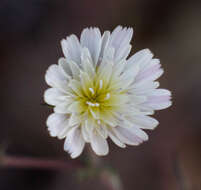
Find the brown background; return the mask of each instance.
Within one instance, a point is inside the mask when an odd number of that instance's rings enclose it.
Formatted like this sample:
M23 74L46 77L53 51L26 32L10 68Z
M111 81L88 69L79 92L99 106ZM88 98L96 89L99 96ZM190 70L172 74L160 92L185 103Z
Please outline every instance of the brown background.
M121 177L126 190L201 190L201 184L201 1L162 0L43 0L9 0L0 0L0 54L1 114L0 119L1 123L0 140L9 155L55 158L69 161L69 155L63 151L63 142L49 136L45 124L46 119L51 110L41 104L43 100L43 93L47 86L44 80L45 71L49 65L57 62L58 58L62 56L60 40L71 33L79 35L83 28L89 26L97 26L104 30L111 30L117 25L130 26L134 27L133 53L143 48L150 48L160 60L166 72L160 80L162 87L170 89L173 94L173 106L166 110L157 112L155 116L161 123L156 130L149 132L150 140L138 147L129 147L125 149L121 149L110 143L110 155L101 159L116 169ZM72 171L58 172L26 169L0 169L0 190L29 190L106 189L106 188L95 179L87 180L79 183Z

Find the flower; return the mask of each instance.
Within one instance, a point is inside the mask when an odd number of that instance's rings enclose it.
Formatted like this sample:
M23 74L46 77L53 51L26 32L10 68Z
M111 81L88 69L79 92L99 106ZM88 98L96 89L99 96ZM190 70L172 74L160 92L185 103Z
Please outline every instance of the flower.
M45 77L46 82L51 88L47 89L44 94L44 99L47 104L54 106L54 112L47 118L47 125L51 136L61 139L65 138L64 146L64 150L69 152L72 158L76 158L81 154L86 143L90 143L93 150L97 155L106 155L109 151L107 140L108 136L117 145L123 148L127 145L138 145L144 141L148 140L148 136L142 129L153 129L158 125L158 121L151 117L155 110L165 109L171 105L171 92L165 89L158 89L159 85L156 81L163 73L159 59L153 58L153 54L147 49L142 50L128 58L131 50L131 40L133 33L133 28L124 28L117 26L112 33L105 31L102 36L99 28L87 28L82 31L80 41L75 35L71 35L61 41L62 49L65 57L59 59L58 64L51 65L47 70Z

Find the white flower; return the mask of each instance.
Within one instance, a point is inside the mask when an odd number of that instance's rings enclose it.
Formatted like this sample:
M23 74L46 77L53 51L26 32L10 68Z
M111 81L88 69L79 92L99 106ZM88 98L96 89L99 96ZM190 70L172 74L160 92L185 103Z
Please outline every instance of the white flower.
M163 74L159 59L154 59L152 53L147 49L142 50L128 58L131 48L130 42L133 34L133 28L123 28L119 26L111 33L106 30L102 36L98 28L87 28L82 31L80 41L74 34L61 41L62 49L65 57L59 59L58 64L51 65L46 72L45 79L50 88L45 91L44 98L46 103L54 106L54 112L47 118L47 125L51 136L61 139L66 138L64 145L64 150L68 151L72 158L78 157L82 152L86 142L90 144L93 150L97 155L107 155L109 150L107 140L109 136L115 144L123 148L127 145L138 145L144 141L148 140L148 136L142 129L153 129L158 125L158 121L151 117L155 110L165 109L171 105L171 95L170 91L163 89L158 89L160 83L155 81Z

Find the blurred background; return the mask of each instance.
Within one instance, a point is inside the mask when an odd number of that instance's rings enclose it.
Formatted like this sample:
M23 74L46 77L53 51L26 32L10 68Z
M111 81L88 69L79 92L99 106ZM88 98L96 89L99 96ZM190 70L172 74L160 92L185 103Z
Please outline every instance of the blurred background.
M157 112L155 116L161 123L154 131L149 132L150 140L137 147L129 147L121 150L110 142L110 155L101 159L116 170L121 178L125 190L201 190L201 184L201 49L201 1L167 0L46 0L0 0L0 57L1 111L1 123L0 142L8 155L42 158L51 158L69 161L69 155L63 151L63 141L55 139L50 137L46 128L46 118L53 111L42 104L44 91L47 87L44 80L44 75L48 66L57 62L58 58L62 56L60 44L61 39L72 33L79 35L84 27L91 26L98 26L102 30L113 30L116 25L130 26L134 28L133 48L132 53L144 48L150 48L156 57L160 58L162 65L166 71L160 80L162 87L171 90L173 94L173 106L166 110ZM85 180L80 183L75 176L75 171L49 171L33 169L0 168L0 190L61 190L72 189L76 190L85 189L108 189L96 179Z

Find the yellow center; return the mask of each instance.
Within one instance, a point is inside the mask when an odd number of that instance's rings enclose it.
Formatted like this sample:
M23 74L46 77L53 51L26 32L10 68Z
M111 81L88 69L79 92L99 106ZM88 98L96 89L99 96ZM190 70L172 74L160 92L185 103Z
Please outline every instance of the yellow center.
M72 79L70 86L72 90L72 94L73 100L76 105L76 111L79 115L81 119L81 122L87 121L94 125L117 126L116 120L117 114L123 109L125 104L128 100L128 96L126 92L121 88L122 83L121 83L120 79L111 74L109 77L107 73L103 73L97 70L93 76L89 76L89 74L85 72L80 72L80 80Z

